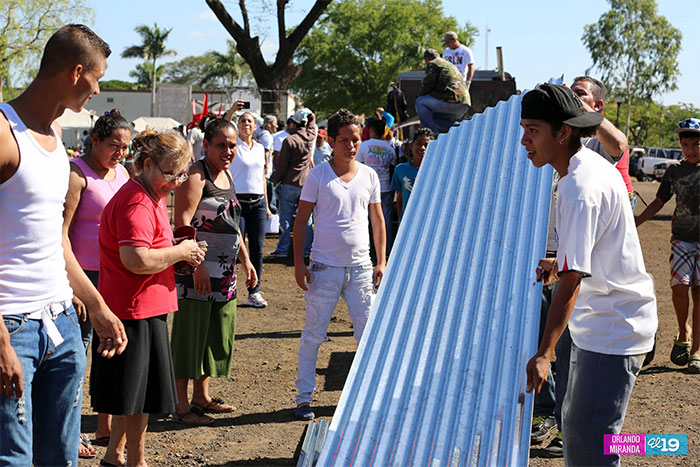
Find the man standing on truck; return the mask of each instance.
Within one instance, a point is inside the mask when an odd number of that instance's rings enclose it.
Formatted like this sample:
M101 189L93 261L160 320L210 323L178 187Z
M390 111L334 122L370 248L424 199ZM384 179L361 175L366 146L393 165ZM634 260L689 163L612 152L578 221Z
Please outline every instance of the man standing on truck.
M448 61L456 66L462 75L467 86L469 89L474 73L474 59L472 50L464 45L460 43L456 32L452 31L447 31L443 38L443 42L447 47L443 53L442 58Z

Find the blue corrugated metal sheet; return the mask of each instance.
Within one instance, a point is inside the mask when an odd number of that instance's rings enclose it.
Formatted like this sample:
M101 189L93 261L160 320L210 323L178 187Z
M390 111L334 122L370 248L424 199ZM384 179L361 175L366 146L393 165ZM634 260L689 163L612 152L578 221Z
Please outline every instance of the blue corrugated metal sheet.
M312 421L308 423L297 463L297 467L312 467L316 464L320 455L320 450L324 443L329 426L327 421L320 420L317 422Z
M534 169L520 143L520 94L439 136L428 148L396 240L386 274L323 447L318 465L394 466L527 465L532 399L525 391L525 365L536 349L542 286L534 280L537 261L544 256L552 176L552 168Z

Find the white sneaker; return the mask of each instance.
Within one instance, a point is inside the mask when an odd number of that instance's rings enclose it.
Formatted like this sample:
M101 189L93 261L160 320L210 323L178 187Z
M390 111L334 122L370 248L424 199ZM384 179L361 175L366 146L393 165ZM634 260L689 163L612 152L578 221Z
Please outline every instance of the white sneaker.
M251 306L257 308L263 308L268 305L267 301L263 298L261 292L256 292L248 295L248 299L246 303L247 306Z

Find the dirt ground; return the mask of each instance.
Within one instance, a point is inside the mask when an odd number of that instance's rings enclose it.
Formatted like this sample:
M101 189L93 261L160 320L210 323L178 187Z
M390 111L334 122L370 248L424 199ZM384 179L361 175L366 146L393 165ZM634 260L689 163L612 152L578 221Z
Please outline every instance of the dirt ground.
M239 307L234 361L230 379L212 380L211 393L238 407L235 413L215 416L217 421L206 427L190 428L163 417L151 417L147 436L146 460L151 465L178 466L295 465L295 453L306 424L293 418L297 347L304 320L304 302L302 292L295 283L291 261L266 262L263 267L263 292L270 305L264 309ZM676 331L676 321L671 303L668 270L670 223L673 206L672 201L655 217L639 229L647 270L655 277L659 316L656 357L639 377L630 402L623 433L682 433L688 435L688 456L627 456L622 461L628 465L696 465L700 463L699 429L700 403L692 398L692 392L698 389L697 376L689 375L671 363L669 357L671 343ZM355 344L345 304L341 301L329 328L330 341L321 346L318 363L317 391L312 404L317 417L330 421L338 400L355 351ZM96 427L96 415L90 410L89 397L84 397L82 431L92 436ZM653 201L658 182L635 183L635 187L647 203ZM530 462L536 466L563 466L563 461L540 458L533 449ZM106 449L98 446L97 459L80 461L80 466L97 465ZM265 253L273 250L277 239L268 237L265 242ZM241 301L248 294L239 286ZM645 207L640 201L636 214Z

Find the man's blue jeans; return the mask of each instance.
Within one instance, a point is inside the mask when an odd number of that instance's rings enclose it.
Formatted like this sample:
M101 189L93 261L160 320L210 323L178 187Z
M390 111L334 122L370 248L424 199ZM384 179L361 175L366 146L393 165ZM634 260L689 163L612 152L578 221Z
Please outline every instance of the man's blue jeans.
M74 308L70 307L55 317L54 323L65 340L56 347L47 334L41 321L30 319L21 315L4 315L3 319L10 335L10 342L22 366L24 391L21 398L10 397L0 394L0 465L37 466L78 466L78 448L80 437L80 424L82 397L82 384L86 363L85 350L82 344L80 326Z
M279 209L281 233L275 251L281 254L288 254L291 244L291 234L298 206L302 188L286 184L280 184L280 190ZM304 251L305 255L310 253L313 237L312 219L310 215L307 225Z
M422 126L430 129L437 134L447 132L456 120L463 116L467 111L469 106L465 104L451 103L443 101L429 95L418 96L415 102L415 106Z
M620 455L604 455L604 434L619 434L623 424L628 404L634 384L642 366L644 355L632 356L602 354L581 349L572 342L568 383L562 409L562 430L565 465L570 466L618 466L620 462Z
M541 416L548 417L554 417L555 413L555 384L550 365L550 369L547 380L543 384L539 393L534 396L534 400L533 417ZM549 285L544 285L542 289L542 298L540 314L540 328L538 340L538 345L541 343L549 310L554 292L556 283Z

